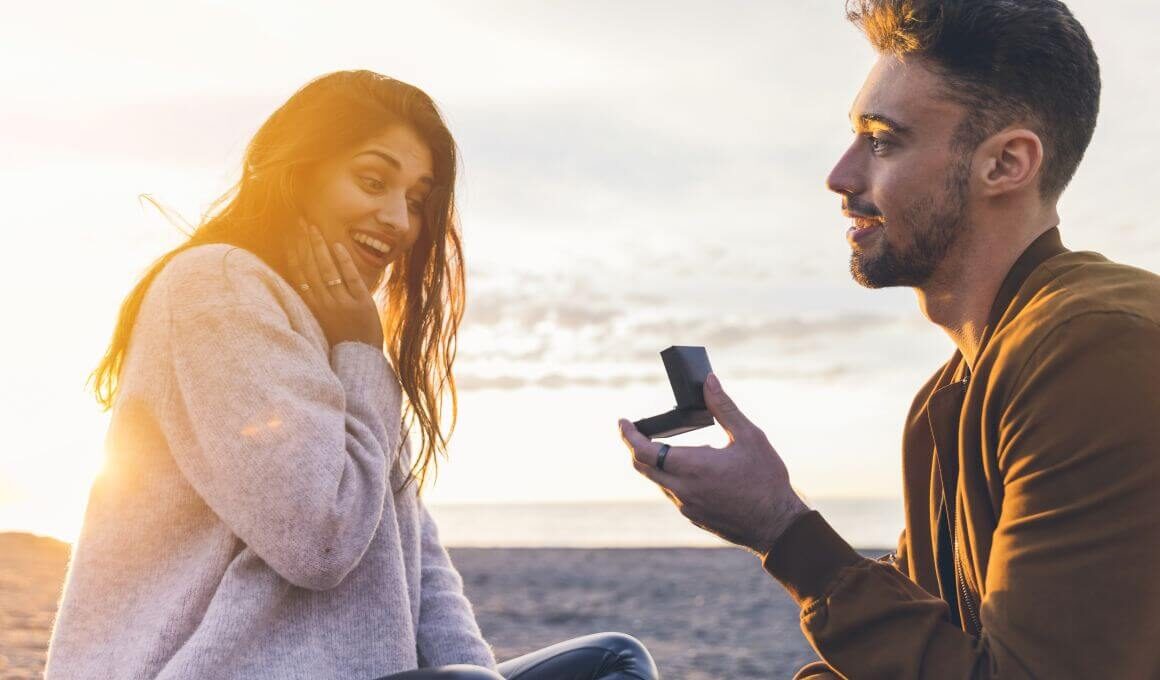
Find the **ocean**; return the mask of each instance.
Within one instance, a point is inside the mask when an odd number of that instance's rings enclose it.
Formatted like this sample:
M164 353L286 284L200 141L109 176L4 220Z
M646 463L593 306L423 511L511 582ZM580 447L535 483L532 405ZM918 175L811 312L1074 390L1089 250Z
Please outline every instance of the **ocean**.
M672 505L664 502L623 502L512 504L433 504L430 509L438 524L443 544L452 547L565 547L588 548L685 547L719 547L728 544L690 524ZM817 499L809 501L852 546L865 550L893 550L903 526L901 499L883 499Z

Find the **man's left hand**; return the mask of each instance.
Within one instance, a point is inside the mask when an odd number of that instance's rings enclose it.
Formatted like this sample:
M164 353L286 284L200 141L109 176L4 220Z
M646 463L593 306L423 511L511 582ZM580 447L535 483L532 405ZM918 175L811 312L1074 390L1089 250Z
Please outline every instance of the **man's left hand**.
M705 401L710 411L729 436L730 443L721 449L709 446L689 447L671 447L664 463L664 470L657 470L656 462L660 446L640 433L630 421L622 419L619 424L623 440L632 452L636 470L660 486L685 517L699 527L764 556L788 526L809 509L791 488L786 467L764 433L743 414L721 387L715 375L710 374L705 384Z

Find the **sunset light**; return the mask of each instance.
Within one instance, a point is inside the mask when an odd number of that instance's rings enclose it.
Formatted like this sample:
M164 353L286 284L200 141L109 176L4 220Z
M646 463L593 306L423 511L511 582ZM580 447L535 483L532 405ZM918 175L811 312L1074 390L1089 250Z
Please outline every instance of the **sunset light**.
M0 23L0 230L3 234L0 423L0 677L354 678L422 680L410 671L457 665L449 680L785 678L812 661L810 677L1040 677L1097 676L1074 651L1092 647L1118 678L1160 673L1142 640L1160 629L1149 556L1155 554L1155 436L1160 239L1144 205L1160 178L1153 119L1160 104L1160 8L1126 0L661 2L115 1L6 4ZM631 424L670 411L684 431ZM585 662L625 674L579 671Z
M865 292L849 283L839 204L821 183L847 138L845 112L871 55L831 10L800 7L800 17L831 33L806 65L795 51L797 28L774 9L717 15L718 33L695 54L685 48L707 18L701 10L652 17L645 35L628 28L649 13L624 7L619 29L574 16L564 32L547 6L502 18L484 5L395 8L347 3L345 11L193 2L180 8L143 5L107 12L80 4L43 33L44 11L27 4L4 22L5 79L14 94L2 114L7 154L0 180L6 190L12 258L2 273L9 311L18 319L1 340L11 358L3 409L7 441L0 462L0 527L75 539L91 479L101 467L106 420L83 385L106 346L121 299L149 264L184 235L140 195L145 194L191 223L236 180L243 145L269 111L305 80L331 69L357 64L421 84L440 103L462 148L462 218L469 275L468 310L460 343L461 423L430 496L432 503L652 500L657 492L627 469L615 429L616 417L641 417L669 399L657 352L670 344L703 344L739 400L776 431L799 488L813 497L892 497L898 493L896 440L909 394L948 353L947 339L920 319L908 291ZM1132 140L1148 128L1145 103L1159 92L1143 75L1109 63L1102 123L1086 163L1065 199L1069 238L1146 267L1160 262L1160 245L1132 214L1140 184L1110 181L1107 159L1116 159L1117 176L1145 178L1153 167ZM216 48L192 59L155 26L214 32ZM425 32L386 27L438 25L453 50L425 50ZM1134 29L1090 16L1094 35ZM1132 61L1147 62L1150 41L1104 39L1142 51ZM844 427L829 427L832 414L843 414ZM720 441L720 435L700 434L693 441Z

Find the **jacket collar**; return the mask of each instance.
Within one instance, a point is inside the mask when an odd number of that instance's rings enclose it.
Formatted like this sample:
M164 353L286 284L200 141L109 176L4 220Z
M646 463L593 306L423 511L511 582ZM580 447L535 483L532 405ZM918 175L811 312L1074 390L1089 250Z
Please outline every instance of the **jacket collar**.
M1063 246L1058 228L1054 226L1036 238L1024 251L1009 270L992 304L976 356L980 356L1009 308L1018 292L1034 270L1050 258L1069 251ZM944 365L943 372L930 396L951 385L962 382L963 378L970 375L973 367L967 365L965 359L960 351L956 350L950 360Z
M1023 252L1013 265L1002 283L990 310L980 346L980 354L1008 309L1020 289L1034 270L1051 257L1067 252L1062 243L1058 227L1053 227L1042 234Z
M960 351L956 351L950 361L944 365L943 373L926 401L926 413L931 431L945 498L952 498L958 471L957 448L959 420L971 372ZM980 347L980 355L1020 289L1035 269L1051 257L1066 252L1057 228L1052 228L1041 235L1019 256L1002 283L991 308Z

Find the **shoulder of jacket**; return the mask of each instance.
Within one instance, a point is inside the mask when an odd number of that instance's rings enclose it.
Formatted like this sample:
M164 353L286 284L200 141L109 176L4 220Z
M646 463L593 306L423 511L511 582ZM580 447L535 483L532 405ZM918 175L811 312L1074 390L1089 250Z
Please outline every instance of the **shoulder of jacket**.
M1027 294L1020 294L1015 312L1000 330L1011 336L1050 334L1061 326L1072 322L1087 323L1109 322L1119 317L1160 323L1160 276L1142 269L1110 261L1095 253L1076 251L1045 262Z
M1085 346L1088 341L1103 342L1134 333L1160 334L1160 276L1144 270L1112 262L1094 253L1070 253L1048 261L1030 283L1031 291L1018 295L1014 310L1004 319L984 350L979 366L987 363L1019 369L1046 347L1053 346L1066 337L1069 342Z

